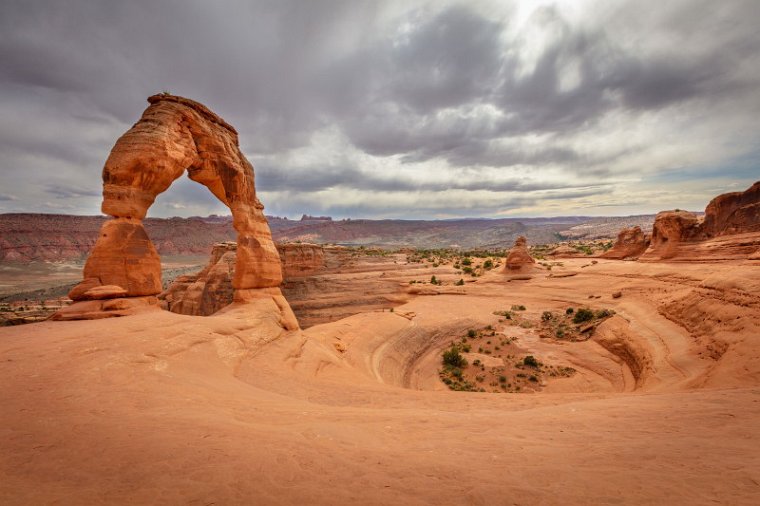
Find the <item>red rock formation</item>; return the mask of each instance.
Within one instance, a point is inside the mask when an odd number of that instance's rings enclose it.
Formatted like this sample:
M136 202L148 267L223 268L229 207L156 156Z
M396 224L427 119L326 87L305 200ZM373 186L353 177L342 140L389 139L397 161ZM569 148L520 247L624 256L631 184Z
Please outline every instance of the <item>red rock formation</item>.
M722 194L712 200L706 207L704 222L701 228L704 235L709 238L724 235L760 231L760 180L745 191Z
M527 239L523 236L519 236L516 240L514 245L510 250L507 255L504 270L504 272L514 273L531 269L535 263L535 261L530 255L527 246Z
M232 242L214 244L210 260L204 269L195 274L180 276L158 297L162 300L162 306L173 312L188 315L207 316L213 314L232 303L234 299L233 278L237 255L237 244ZM286 244L277 246L286 278L301 276L314 272L324 266L324 252L321 246L310 244Z
M295 318L278 288L282 280L279 254L276 249L260 202L256 197L253 168L240 151L236 130L202 104L180 97L162 94L149 97L150 105L136 124L117 141L103 168L103 213L114 217L103 225L100 236L85 266L85 284L89 289L96 285L114 285L124 288L128 297L152 296L161 292L160 267L157 254L145 232L142 221L157 195L164 191L187 170L188 176L206 187L231 209L234 227L237 233L237 259L233 282L238 302L255 302L256 307L268 307L281 311L288 328L294 327ZM81 317L74 303L65 314L58 313L59 318ZM79 286L72 289L72 294L81 300L87 297L88 291ZM260 303L262 299L272 299L274 306Z
M285 244L278 244L277 247L281 260L285 277L289 278L306 275L322 268L325 264L324 251L322 246L306 243L289 243Z
M700 230L698 218L694 213L686 211L677 210L675 211L665 211L658 213L655 219L650 245L644 256L648 258L654 258L667 259L676 256L678 246L681 242L692 240L700 236Z
M619 233L616 241L611 249L600 256L601 258L616 259L632 259L637 258L646 251L649 245L649 240L639 226L622 229Z

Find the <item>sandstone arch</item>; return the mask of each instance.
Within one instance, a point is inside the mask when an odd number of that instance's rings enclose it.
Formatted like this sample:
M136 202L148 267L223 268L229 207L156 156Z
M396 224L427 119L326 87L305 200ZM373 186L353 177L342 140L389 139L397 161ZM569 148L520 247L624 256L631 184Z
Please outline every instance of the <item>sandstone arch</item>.
M90 301L94 299L152 297L162 291L160 259L141 222L155 199L186 171L189 178L205 186L231 210L238 246L233 284L236 303L270 298L282 314L285 327L297 326L293 314L279 289L282 279L280 259L263 211L263 206L256 196L253 167L240 151L237 130L200 103L178 96L162 94L148 97L150 105L136 124L117 140L103 168L103 195L102 212L114 218L105 223L84 268L84 280L68 294L74 301ZM90 317L107 316L108 307L102 304L97 307L72 307L68 314L73 317Z

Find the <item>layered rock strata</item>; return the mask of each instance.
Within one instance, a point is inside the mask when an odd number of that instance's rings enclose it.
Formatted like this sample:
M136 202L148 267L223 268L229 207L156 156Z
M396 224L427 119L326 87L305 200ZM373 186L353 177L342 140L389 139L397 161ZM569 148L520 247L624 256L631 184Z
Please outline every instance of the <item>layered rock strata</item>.
M117 141L103 168L103 195L102 212L113 218L103 224L100 235L85 265L83 282L71 291L70 296L74 301L86 301L92 306L92 288L103 286L121 287L125 292L122 298L153 297L161 292L161 275L159 257L144 229L143 220L158 194L163 192L186 171L190 179L204 185L231 210L237 237L237 256L232 284L237 302L255 301L258 307L261 298L271 298L285 315L288 327L294 327L295 318L279 290L282 279L280 259L263 212L263 206L256 196L253 167L240 151L236 130L217 115L201 104L182 97L163 94L149 97L149 105L138 122ZM55 319L91 318L98 310L81 311L82 305L75 304L56 314ZM109 311L105 302L101 302L100 310L107 316L120 314Z
M176 313L191 315L208 316L215 313L232 303L235 298L234 281L234 267L237 261L237 244L233 242L222 242L214 245L209 262L201 271L195 274L179 276L160 296L162 307ZM324 267L324 252L322 247L314 244L296 243L277 245L286 279L307 275Z

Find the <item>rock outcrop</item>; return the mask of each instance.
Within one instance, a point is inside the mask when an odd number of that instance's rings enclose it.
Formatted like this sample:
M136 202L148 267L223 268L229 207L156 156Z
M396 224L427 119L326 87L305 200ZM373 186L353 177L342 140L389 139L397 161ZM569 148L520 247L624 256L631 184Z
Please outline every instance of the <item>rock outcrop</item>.
M504 272L514 273L532 270L536 260L530 256L527 246L527 239L523 236L519 236L516 240L514 245L508 252L505 263Z
M638 225L634 227L622 229L619 233L615 242L612 248L600 256L601 258L614 259L635 259L645 252L649 245L649 239Z
M234 271L237 260L237 244L233 242L222 242L214 245L209 262L204 269L195 274L179 276L159 297L162 307L176 313L199 316L208 316L213 314L232 303L234 299ZM298 243L277 245L283 268L286 278L308 275L324 267L324 252L321 246L312 244Z
M657 257L661 259L668 259L676 256L677 250L680 243L698 238L700 234L699 220L695 214L687 211L676 210L674 211L665 211L658 213L655 219L650 245L646 252L646 256L651 257Z
M93 305L88 295L95 286L113 285L125 289L127 298L152 297L161 292L161 275L159 257L144 229L143 220L158 194L163 192L186 171L191 179L205 186L231 210L237 237L237 256L233 281L235 302L254 302L257 308L267 307L282 314L283 327L296 328L295 318L279 289L282 279L280 259L263 212L263 206L256 196L253 167L240 151L236 130L203 105L182 97L162 94L149 97L149 105L138 122L117 141L104 166L102 212L113 218L103 224L100 235L85 265L84 274L85 280L70 293L72 299ZM54 315L58 319L89 318L99 310L80 311L77 303ZM106 317L119 312L108 313L109 299L103 299L99 304ZM271 304L261 302L271 298Z
M704 221L701 228L702 234L708 238L732 234L754 232L760 231L760 180L745 191L722 194L713 199L706 207Z
M308 243L288 243L276 245L280 256L283 269L283 273L286 278L308 275L324 267L325 261L324 250L322 246Z

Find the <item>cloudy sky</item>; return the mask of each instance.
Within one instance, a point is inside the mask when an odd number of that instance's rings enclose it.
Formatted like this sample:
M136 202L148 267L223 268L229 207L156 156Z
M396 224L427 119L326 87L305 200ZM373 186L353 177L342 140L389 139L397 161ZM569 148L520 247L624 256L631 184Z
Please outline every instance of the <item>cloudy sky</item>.
M159 1L2 0L0 8L0 212L52 212L99 215L102 166L115 140L140 117L149 95L165 90L203 102L238 129L242 149L255 166L257 187L268 214L297 217L302 213L374 218L428 218L638 214L678 207L700 211L714 194L743 189L760 178L760 1L720 1L421 1ZM205 188L183 178L157 199L149 216L184 216L228 213Z

